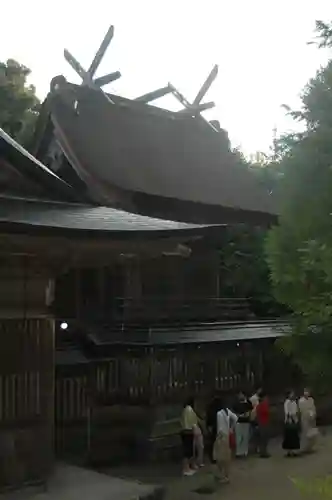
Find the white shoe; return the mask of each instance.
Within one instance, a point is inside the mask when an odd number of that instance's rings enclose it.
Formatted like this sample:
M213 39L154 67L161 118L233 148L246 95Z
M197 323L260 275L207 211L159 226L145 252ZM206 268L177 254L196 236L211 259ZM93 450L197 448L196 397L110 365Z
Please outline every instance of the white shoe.
M225 477L226 478L222 478L218 481L222 484L229 484L230 481L229 478Z
M197 471L190 469L192 470L190 470L183 472L183 476L193 476L196 472Z

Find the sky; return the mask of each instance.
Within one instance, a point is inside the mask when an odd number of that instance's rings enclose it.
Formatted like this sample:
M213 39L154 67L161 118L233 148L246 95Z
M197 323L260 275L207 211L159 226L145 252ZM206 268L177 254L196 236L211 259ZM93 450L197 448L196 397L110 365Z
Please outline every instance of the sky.
M330 0L280 0L273 2L262 0L158 0L95 0L88 2L73 0L57 0L53 2L42 0L18 0L9 3L4 0L1 6L0 61L13 58L33 70L29 81L36 86L38 96L42 99L46 96L52 76L63 74L68 80L77 83L81 81L62 56L66 47L84 67L88 67L110 24L115 26L115 36L101 64L96 77L119 69L123 77L104 89L131 98L164 86L170 82L192 101L214 64L219 64L219 75L206 97L207 101L214 100L216 107L204 115L209 119L218 119L222 127L227 129L233 146L241 148L247 155L259 151L268 152L272 140L274 127L280 133L293 129L294 125L281 106L287 104L296 108L300 105L299 96L302 88L328 58L330 53L307 44L314 36L315 19L332 21L332 5ZM159 101L158 105L172 109L180 109L172 96Z

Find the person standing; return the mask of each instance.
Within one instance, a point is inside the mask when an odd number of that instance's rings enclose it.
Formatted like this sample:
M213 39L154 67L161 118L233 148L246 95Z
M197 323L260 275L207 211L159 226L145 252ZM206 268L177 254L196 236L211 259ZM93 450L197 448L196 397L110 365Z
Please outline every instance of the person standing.
M217 470L217 477L221 483L228 483L230 479L231 458L230 437L230 431L236 425L237 417L232 411L228 409L224 401L220 399L218 406L219 410L217 413L217 434L213 450L213 457L216 462Z
M270 415L270 409L268 399L265 393L261 392L260 400L256 408L257 421L258 425L259 449L259 453L261 458L269 458L270 454L268 452L269 431Z
M195 462L199 468L204 466L204 439L200 421L199 417L198 419L198 425L194 427L194 456Z
M318 430L316 424L316 408L314 400L311 396L309 389L305 388L303 392L303 396L299 399L299 408L301 421L303 444L304 442L303 450L305 453L309 453L313 452L316 442L318 435Z
M183 451L183 476L192 476L195 472L197 467L196 466L194 458L194 437L196 430L198 426L198 418L193 408L194 406L194 398L189 398L185 403L183 409L181 417L181 436Z
M262 394L262 388L258 388L252 396L251 396L249 400L252 406L252 409L250 421L250 440L252 444L253 452L258 454L259 450L259 431L257 419L257 414L256 410L259 403L261 392Z
M206 412L206 418L207 440L207 449L209 458L212 464L216 462L213 458L213 448L217 433L217 413L219 410L218 406L219 402L217 397L215 395L211 400L207 407Z
M299 409L295 397L294 391L290 391L288 394L284 403L284 433L282 447L286 452L286 456L291 457L295 457L300 449L300 439L299 432L300 434L299 421Z
M254 394L250 397L250 401L252 405L253 409L256 409L257 405L259 404L261 395L263 391L262 392L262 388L257 388Z
M238 418L235 430L236 448L236 457L247 457L249 449L250 418L252 409L252 404L246 397L243 392L240 392L237 400L234 406L234 412Z

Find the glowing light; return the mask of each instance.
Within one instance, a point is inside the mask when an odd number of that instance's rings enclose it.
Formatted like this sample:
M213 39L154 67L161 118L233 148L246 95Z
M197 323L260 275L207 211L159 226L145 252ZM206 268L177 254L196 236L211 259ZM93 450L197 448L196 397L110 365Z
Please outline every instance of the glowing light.
M68 323L64 322L63 321L60 325L60 327L62 330L66 330L68 327Z

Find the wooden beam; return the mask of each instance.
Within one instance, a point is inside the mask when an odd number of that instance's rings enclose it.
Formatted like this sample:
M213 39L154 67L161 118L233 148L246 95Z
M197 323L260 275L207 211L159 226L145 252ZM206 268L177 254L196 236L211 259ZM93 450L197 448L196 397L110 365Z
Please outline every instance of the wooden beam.
M171 83L168 83L168 85L171 89L171 91L176 98L186 109L191 107L191 105L189 102Z
M198 119L204 120L206 124L216 132L218 132L214 125L201 116L201 112L214 107L214 103L210 102L201 104L201 101L212 84L216 77L218 73L218 65L215 65L204 83L198 93L192 104L170 83L168 85L172 90L173 95L178 99L185 109L178 112L181 114L187 114L193 116L197 116Z
M77 60L67 49L64 49L64 57L68 63L72 68L81 78L84 84L89 86L93 86L93 82L91 78L90 78L88 74Z
M218 74L218 65L215 65L205 81L202 86L194 100L192 104L193 107L197 107L205 96Z
M189 114L192 112L192 108L191 104L187 100L173 85L169 83L169 85L172 89L173 94L185 108L185 110L178 111L180 112L178 113L183 113L185 112ZM201 115L198 112L197 117L198 118L202 120L211 128L216 132L218 132L214 126Z
M211 101L211 102L204 103L197 106L196 107L192 106L190 108L186 108L182 110L179 111L178 114L188 114L195 115L201 112L212 108L215 107L215 103Z
M168 84L167 86L148 93L138 97L134 99L136 101L146 103L153 101L171 93L172 93L172 89Z
M121 73L118 71L116 71L103 76L98 78L94 80L94 84L99 87L102 87L112 82L117 80L121 77Z
M59 236L42 236L7 234L0 234L0 258L15 254L29 254L29 258L33 258L41 266L54 268L55 270L64 266L65 261L73 263L74 261L94 263L97 266L107 265L111 262L119 258L123 254L133 253L135 255L159 255L164 252L174 252L179 253L178 246L180 242L186 243L189 237L172 237L160 239L154 239L153 234L150 239L146 240L134 241L103 239L93 239L89 238L81 239Z
M104 85L121 77L121 73L117 71L104 76L99 78L95 81L90 77L89 73L85 70L71 53L66 49L64 51L64 56L66 60L70 65L75 72L81 77L83 84L91 88L101 91L106 96L108 100L112 103L111 99L102 91L100 87Z
M96 71L114 35L114 27L111 25L103 40L87 72L73 55L66 49L64 51L64 56L66 60L77 74L81 77L83 85L96 89L102 92L101 87L118 79L121 77L121 73L118 71L110 73L96 79L93 78ZM105 94L109 102L113 104L112 100Z
M111 25L108 30L90 66L88 70L88 73L91 79L92 79L102 60L113 38L114 34L114 26Z
M171 84L168 84L171 86L173 95L175 96L184 107L185 109L179 111L179 113L186 113L191 114L189 113L197 114L201 111L205 111L204 110L213 108L215 105L215 103L211 101L211 102L200 104L196 106L190 104L188 100Z
M114 104L110 97L92 80L88 74L72 54L66 49L64 51L64 56L67 61L77 74L82 78L82 82L83 84L100 92L105 96L105 98L109 103Z

